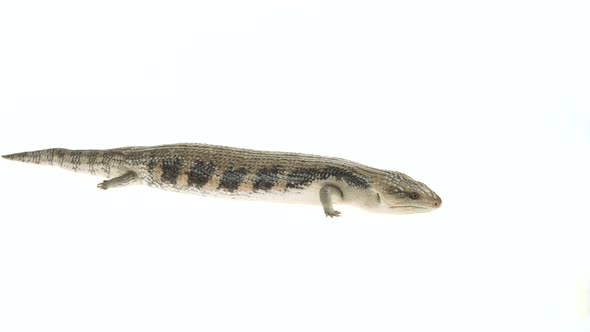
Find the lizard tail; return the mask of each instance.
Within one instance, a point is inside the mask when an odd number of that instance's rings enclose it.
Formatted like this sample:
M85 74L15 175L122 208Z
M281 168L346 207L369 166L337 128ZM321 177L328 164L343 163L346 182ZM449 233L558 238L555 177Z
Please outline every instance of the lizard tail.
M78 172L104 176L110 178L112 174L119 173L124 163L124 158L111 151L105 150L71 150L59 148L41 150L4 155L2 157L9 160L13 160L28 163L57 166L61 168Z

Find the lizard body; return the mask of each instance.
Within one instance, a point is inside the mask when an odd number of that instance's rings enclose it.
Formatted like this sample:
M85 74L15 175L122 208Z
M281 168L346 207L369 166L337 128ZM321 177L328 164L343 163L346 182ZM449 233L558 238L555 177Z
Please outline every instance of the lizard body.
M332 217L341 215L333 207L334 201L352 205L378 212L397 213L426 212L439 207L442 202L439 196L424 184L402 173L378 169L344 159L296 153L262 151L203 144L176 144L148 147L128 147L104 150L70 150L58 148L5 155L6 159L32 163L58 166L62 168L104 177L108 179L98 184L98 188L107 189L131 184L140 183L166 190L201 193L207 195L226 195L251 199L278 200L287 202L320 203L326 215Z

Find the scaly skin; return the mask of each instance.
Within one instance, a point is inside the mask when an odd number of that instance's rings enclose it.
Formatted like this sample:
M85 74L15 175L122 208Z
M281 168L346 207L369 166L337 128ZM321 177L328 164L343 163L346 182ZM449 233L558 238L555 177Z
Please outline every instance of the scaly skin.
M150 147L129 147L105 150L81 150L51 149L5 155L6 159L38 164L55 165L65 169L102 176L108 178L97 186L102 190L137 183L141 183L166 190L258 199L300 203L321 203L326 216L335 217L341 214L333 208L333 200L377 212L396 213L407 213L426 212L440 207L442 202L439 196L424 184L400 172L381 170L343 159L304 154L262 151L202 144L175 144Z

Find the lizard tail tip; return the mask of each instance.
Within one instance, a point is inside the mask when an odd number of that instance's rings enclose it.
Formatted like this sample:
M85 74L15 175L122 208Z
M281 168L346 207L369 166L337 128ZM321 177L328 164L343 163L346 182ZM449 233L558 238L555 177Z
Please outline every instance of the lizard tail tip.
M9 154L7 155L2 155L2 158L10 160L14 160L15 159L17 154Z

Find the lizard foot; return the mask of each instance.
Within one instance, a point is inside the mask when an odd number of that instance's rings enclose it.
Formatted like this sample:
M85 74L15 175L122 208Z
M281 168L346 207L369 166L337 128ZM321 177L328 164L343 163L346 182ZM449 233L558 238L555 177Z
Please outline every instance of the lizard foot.
M339 217L341 214L341 212L335 210L331 210L331 211L326 210L324 211L326 216L327 217L331 217L331 218L335 217Z

